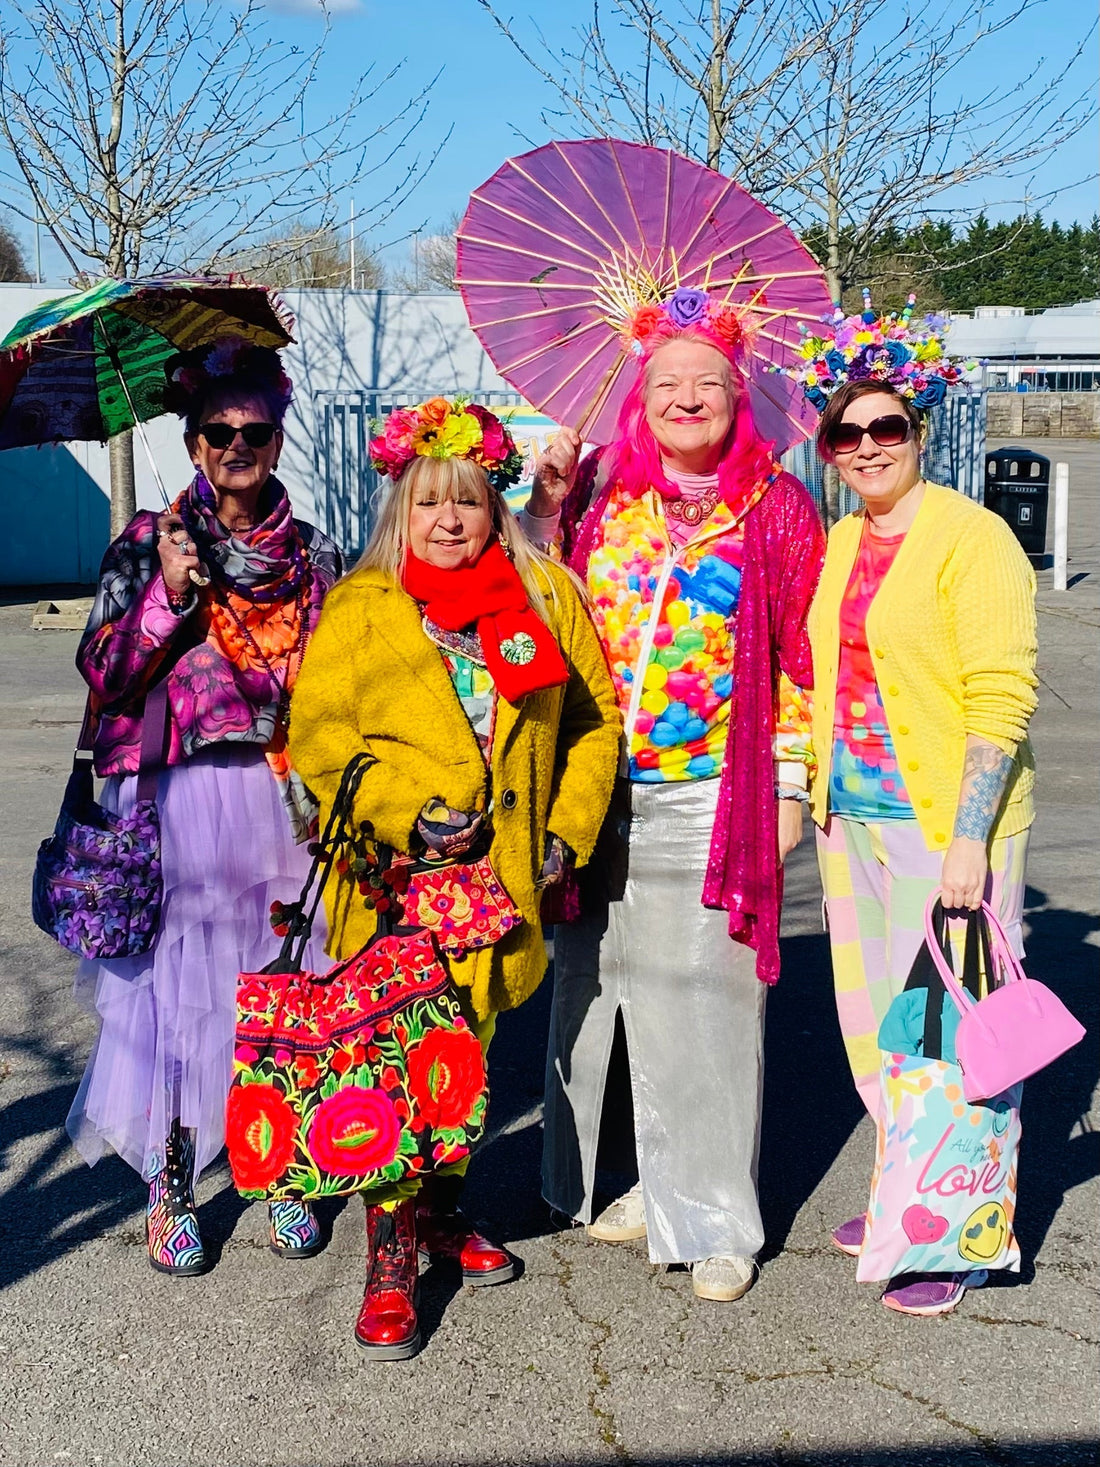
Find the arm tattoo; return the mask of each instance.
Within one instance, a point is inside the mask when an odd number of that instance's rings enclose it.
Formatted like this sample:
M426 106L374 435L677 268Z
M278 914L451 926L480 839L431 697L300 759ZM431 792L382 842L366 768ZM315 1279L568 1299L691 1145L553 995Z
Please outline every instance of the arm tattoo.
M984 743L967 747L958 808L954 828L954 835L983 841L987 840L1003 798L1005 787L1014 762L1012 757L992 745Z

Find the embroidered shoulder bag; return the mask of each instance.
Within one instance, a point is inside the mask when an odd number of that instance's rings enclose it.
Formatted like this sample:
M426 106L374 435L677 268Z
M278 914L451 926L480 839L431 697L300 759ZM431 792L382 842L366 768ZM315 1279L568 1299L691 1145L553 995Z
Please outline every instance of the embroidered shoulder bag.
M429 931L392 927L388 913L380 914L378 932L360 952L320 974L302 970L303 951L328 877L346 842L356 790L372 758L363 752L349 762L298 904L292 908L280 955L261 972L239 975L233 1076L228 1100L226 1138L234 1185L244 1197L316 1197L382 1189L465 1158L483 1133L489 1098L481 1043L463 1015L458 996Z

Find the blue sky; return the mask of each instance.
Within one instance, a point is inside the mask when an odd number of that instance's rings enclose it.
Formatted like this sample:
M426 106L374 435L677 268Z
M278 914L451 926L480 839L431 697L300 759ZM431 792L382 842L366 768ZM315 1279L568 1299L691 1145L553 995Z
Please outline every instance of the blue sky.
M376 120L440 69L424 122L409 146L429 154L452 125L453 130L430 174L410 200L366 245L385 246L385 258L401 265L409 247L399 239L418 226L432 232L465 206L469 193L509 157L549 138L538 114L555 96L526 66L474 0L337 0L330 7L332 26L321 91L325 105L334 105L373 60L380 75L404 58L406 65L370 110ZM1050 0L1017 23L1010 35L989 42L973 72L973 86L984 87L991 73L1015 77L1035 69L1037 57L1065 55L1086 26L1080 0ZM1044 164L1034 186L1038 194L1073 184L1095 171L1096 131L1093 126ZM316 39L319 25L313 0L269 0L272 27L285 39L305 45ZM564 44L572 27L591 14L590 0L555 0L553 7L541 6L541 23L547 38ZM1046 218L1087 220L1097 208L1096 183L1079 183L1042 211ZM997 205L1020 197L1020 187L990 179L974 188L961 202L975 210L988 203L994 216L1018 212L1018 205ZM348 183L340 211L343 218L353 197L360 215L375 195L392 189L396 174ZM500 9L531 37L530 0L506 0ZM1080 72L1078 88L1095 78L1095 45ZM57 271L51 249L43 250L47 274Z

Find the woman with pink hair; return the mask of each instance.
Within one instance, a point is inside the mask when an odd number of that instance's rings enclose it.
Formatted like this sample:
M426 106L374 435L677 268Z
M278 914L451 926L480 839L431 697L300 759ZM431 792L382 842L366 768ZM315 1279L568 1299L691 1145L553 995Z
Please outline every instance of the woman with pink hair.
M779 971L778 935L783 859L801 838L810 754L808 690L812 671L804 622L823 554L823 534L812 498L781 466L755 429L743 369L743 319L736 308L682 288L662 304L639 307L628 330L639 368L612 446L578 466L578 435L564 429L538 464L524 527L536 541L559 540L565 560L588 586L593 616L615 683L626 731L621 783L594 859L581 875L580 916L556 928L556 976L547 1071L543 1194L554 1209L587 1224L590 1236L607 1242L646 1237L652 1262L690 1264L695 1295L722 1301L740 1298L751 1286L763 1232L756 1190L765 994ZM639 1183L593 1218L596 1162L609 1064L619 1015L626 1035Z

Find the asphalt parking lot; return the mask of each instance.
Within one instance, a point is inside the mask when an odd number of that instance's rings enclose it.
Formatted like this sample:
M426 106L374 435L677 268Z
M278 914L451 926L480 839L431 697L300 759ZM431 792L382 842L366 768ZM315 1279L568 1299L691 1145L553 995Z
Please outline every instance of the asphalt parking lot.
M62 1128L93 1032L70 998L72 961L30 924L29 879L36 844L52 828L83 700L72 662L76 633L31 631L28 599L0 604L0 1320L0 1464L129 1467L389 1467L398 1464L730 1463L815 1467L1065 1467L1097 1461L1098 1281L1097 947L1100 943L1097 837L1100 444L1033 445L1072 464L1070 590L1054 593L1049 569L1040 572L1041 700L1033 731L1040 777L1027 906L1029 970L1058 990L1092 1030L1088 1040L1026 1087L1018 1226L1025 1258L1022 1274L970 1294L954 1316L924 1321L888 1313L827 1240L830 1228L863 1205L874 1140L849 1083L836 1027L815 867L806 840L789 871L782 982L769 1000L762 1196L769 1239L758 1284L740 1304L696 1302L686 1273L653 1268L638 1245L598 1246L579 1232L555 1231L538 1196L541 1090L548 989L501 1023L494 1046L491 1133L470 1171L469 1208L514 1249L524 1268L515 1284L474 1292L434 1269L423 1278L426 1349L408 1365L367 1364L350 1338L364 1274L362 1210L353 1200L327 1209L328 1247L315 1259L290 1265L266 1250L264 1210L238 1200L222 1167L200 1182L201 1221L218 1260L207 1276L179 1281L152 1273L144 1257L143 1185L116 1159L86 1170Z

